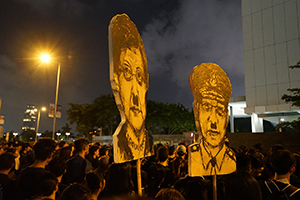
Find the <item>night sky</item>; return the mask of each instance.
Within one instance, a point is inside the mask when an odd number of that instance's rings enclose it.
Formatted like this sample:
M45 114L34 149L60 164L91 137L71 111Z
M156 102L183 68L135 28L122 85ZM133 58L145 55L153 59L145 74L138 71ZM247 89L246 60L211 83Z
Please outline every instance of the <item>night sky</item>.
M15 131L21 133L22 121L27 104L33 104L38 107L47 106L55 101L55 95L57 64L61 62L61 72L58 104L62 105L62 118L57 120L56 130L68 123L66 111L69 107L66 103L90 103L102 94L112 94L109 79L108 46L108 26L111 18L117 14L126 13L136 25L143 40L148 60L149 88L147 99L163 102L180 103L186 107L192 108L193 95L189 87L188 77L193 67L204 62L214 62L221 66L230 78L233 89L232 97L245 95L244 81L242 32L241 1L235 0L134 0L1 0L0 5L0 94L3 98L1 113L5 115L4 132ZM48 118L46 112L41 114L40 129L41 133L47 130L52 131L52 118ZM37 58L39 53L49 51L55 59L53 63L46 65L39 62ZM76 131L73 124L71 132Z

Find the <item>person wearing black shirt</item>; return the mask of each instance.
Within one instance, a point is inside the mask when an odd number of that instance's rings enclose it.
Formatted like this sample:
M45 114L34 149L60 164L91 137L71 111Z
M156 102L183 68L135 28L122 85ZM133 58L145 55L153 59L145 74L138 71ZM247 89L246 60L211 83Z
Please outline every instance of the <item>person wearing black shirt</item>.
M17 180L16 191L17 189L17 199L22 200L29 199L40 195L40 191L39 191L38 187L40 183L40 178L45 176L49 172L45 170L46 165L50 162L54 153L56 144L54 140L46 138L42 138L34 145L33 149L34 151L35 159L34 163L30 166L24 169L20 172L18 177Z
M62 182L63 183L68 185L75 182L80 183L82 183L86 174L86 169L87 163L85 157L89 152L89 141L86 139L82 138L78 138L74 143L75 147L75 151L78 153L74 157L67 161L66 168L66 173L63 175Z
M294 156L290 151L286 150L278 150L274 152L273 152L270 159L270 163L275 173L274 180L270 181L259 181L260 186L262 194L263 200L268 199L270 195L280 195L279 189L281 191L285 191L286 195L293 198L294 199L300 199L300 189L291 185L290 182L290 178L294 171L295 171L296 161L295 157Z
M14 192L15 185L15 181L9 178L8 175L11 169L14 167L15 157L12 153L4 153L0 155L0 199L7 199L14 200L15 198L15 190Z

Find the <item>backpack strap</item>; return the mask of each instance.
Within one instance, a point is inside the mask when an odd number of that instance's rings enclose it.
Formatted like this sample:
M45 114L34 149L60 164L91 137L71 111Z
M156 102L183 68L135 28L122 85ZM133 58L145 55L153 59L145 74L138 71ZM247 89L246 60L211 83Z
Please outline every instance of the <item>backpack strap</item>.
M277 185L272 181L264 181L265 184L271 194L273 194L273 190L276 194L276 192L280 192L281 191Z
M288 196L291 197L299 191L300 191L300 189L294 186L290 185L288 185L290 186L286 188L285 191Z
M288 187L289 185L283 189L281 190L273 180L271 181L274 186L275 186L278 191L282 191Z
M278 192L283 191L290 197L291 197L299 191L300 191L300 188L295 187L290 184L286 185L283 189L280 189L274 181L264 181L266 186L271 194L273 194L273 191L276 190L278 190L274 193Z

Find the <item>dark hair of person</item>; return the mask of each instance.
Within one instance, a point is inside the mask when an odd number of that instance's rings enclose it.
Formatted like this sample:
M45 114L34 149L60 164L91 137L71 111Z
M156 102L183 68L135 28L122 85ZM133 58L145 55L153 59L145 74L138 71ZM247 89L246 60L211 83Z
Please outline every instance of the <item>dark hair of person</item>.
M24 143L20 141L17 141L17 140L13 142L13 147L15 147L22 146L23 148Z
M252 146L260 152L262 152L264 148L263 144L261 143L257 143Z
M14 164L15 162L15 158L14 154L9 152L6 152L0 155L0 170L7 170L11 168Z
M93 156L96 151L99 150L99 146L93 145L89 148L89 154Z
M66 169L66 162L61 158L57 156L55 156L48 164L46 167L46 171L47 170L52 173L57 177L58 177L64 174Z
M25 148L31 147L29 143L28 142L24 142L22 146L21 152L23 152L27 149Z
M42 138L37 141L37 142L33 147L35 159L44 161L51 156L52 152L53 154L55 150L56 142L54 140L47 138Z
M164 188L159 191L155 197L155 199L160 200L185 200L185 199L181 193L175 189L171 188Z
M91 192L92 193L94 193L100 189L100 183L103 183L104 182L104 178L102 174L100 173L90 172L86 175L85 179L84 184L86 184L86 185Z
M146 195L149 197L155 197L160 188L161 185L164 180L165 174L166 173L164 168L162 165L156 164L151 166L150 166L147 174L148 176L148 184L146 188Z
M290 171L292 167L296 165L296 159L292 152L291 152L287 150L278 150L271 154L270 162L272 167L277 174L282 175L286 174Z
M133 188L133 184L131 180L131 165L128 163L122 163L118 164L114 163L109 168L107 172L106 182L105 193L109 196L122 195L129 194L132 192Z
M197 180L195 176L195 179L192 179L190 180L185 184L183 186L180 190L181 194L188 200L208 200L208 191L206 187L207 182L206 182L203 180Z
M63 148L66 143L65 141L60 141L58 144L59 148Z
M16 150L16 148L14 147L8 147L10 148L6 149L6 152L9 153L15 154Z
M106 151L110 150L105 146L104 146L99 149L99 153L100 157L106 154Z
M109 167L109 158L107 156L103 156L99 158L98 163L98 167L95 169L96 173L102 173L105 177L107 172L107 171Z
M239 151L239 153L244 153L245 154L248 150L248 148L244 145L242 145L238 147Z
M270 162L271 156L272 155L268 155L265 159L264 164L265 162L264 167L266 179L265 177L264 180L270 180L268 179L272 180L275 174L273 167L272 167Z
M273 153L276 151L280 150L284 150L287 148L285 147L281 144L276 144L272 146L270 150L272 154Z
M59 150L59 154L58 155L62 160L66 161L70 159L72 150L71 148L73 147L68 146L66 147L64 147Z
M185 160L178 157L179 158L175 158L172 163L172 169L174 176L175 179L179 179L181 177L185 176L187 171L187 168Z
M99 142L95 142L94 144L96 147L97 145L99 149L100 147L101 146Z
M173 155L175 150L176 149L174 145L173 145L169 147L169 155Z
M89 141L87 139L83 138L79 138L74 142L74 146L77 153L78 153L84 150L85 146L89 145Z
M262 153L256 152L257 153L250 154L251 164L252 168L262 168L264 165L264 157Z
M107 156L103 156L99 158L99 167L100 167L106 170L108 169L110 163L109 162L109 158Z
M157 151L157 157L159 162L163 162L167 160L169 154L168 147L166 146L162 146L158 148Z
M90 200L91 198L91 196L90 191L80 184L76 183L69 185L61 194L60 199L61 200Z
M244 153L239 153L241 154L237 154L236 157L236 167L237 171L247 171L247 173L250 168L251 164L251 159L249 155L245 155Z
M104 199L107 200L153 200L153 198L149 198L144 196L140 196L136 194L132 194L128 195L124 195L116 196L112 196Z
M47 173L40 177L39 179L39 183L37 187L37 192L38 196L49 196L57 189L58 181L55 175L51 173Z
M225 199L236 200L261 200L262 198L259 184L253 176L247 172L243 171L238 171L240 172L235 172L226 177L225 184Z

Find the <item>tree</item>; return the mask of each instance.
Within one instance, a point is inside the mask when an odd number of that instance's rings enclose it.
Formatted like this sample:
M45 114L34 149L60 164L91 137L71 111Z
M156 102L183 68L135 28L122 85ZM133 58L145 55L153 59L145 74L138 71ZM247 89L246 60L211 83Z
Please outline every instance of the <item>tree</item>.
M68 123L66 123L65 126L64 126L60 129L63 129L61 131L57 131L57 132L61 132L61 134L60 138L65 139L66 138L66 134L67 132L70 133L71 129L72 129Z
M76 130L79 136L85 135L88 139L93 135L97 135L97 129L102 128L103 135L113 135L121 120L119 112L113 96L108 94L109 95L102 95L94 100L91 104L80 104L68 103L72 107L67 110L68 120L70 120L70 124L76 123ZM187 131L192 131L196 130L193 112L185 107L181 104L172 104L153 101L147 101L147 113L145 125L150 134L170 134L181 133Z
M62 133L64 133L64 134L71 131L71 129L72 129L68 123L66 123L65 126L62 127L61 130L62 128Z
M107 135L112 135L119 124L121 120L119 112L113 96L111 95L101 95L100 97L96 98L93 102L91 106L91 108L94 112L96 120L96 125L98 128L102 128L103 133Z
M47 130L43 133L42 133L41 137L45 137L52 138L53 132L48 130Z
M292 106L295 106L300 108L300 88L296 87L298 88L290 88L286 90L290 92L290 94L284 94L281 99L284 100L285 100L286 103L291 103ZM298 131L300 131L300 116L298 119L291 122L283 122L279 123L276 127L277 130L281 128L286 128L290 129L290 128L294 129ZM300 61L297 61L299 62L295 65L288 67L292 69L296 68L300 68Z
M68 103L72 107L67 110L68 120L70 120L70 124L76 123L76 131L81 135L85 135L88 137L89 133L96 131L98 128L102 128L104 135L112 135L114 131L120 122L120 116L113 96L109 94L107 95L102 95L94 100L91 104L78 104Z
M25 130L21 133L20 140L25 141L35 141L36 132L32 130Z
M93 129L92 122L93 119L89 113L89 105L87 104L78 104L71 103L67 104L71 106L72 107L67 110L68 119L70 122L70 124L76 123L76 131L81 135L86 135Z
M153 101L149 100L147 103L146 129L152 134L179 134L183 132L196 130L193 112L186 108L180 103L176 104L172 104Z

